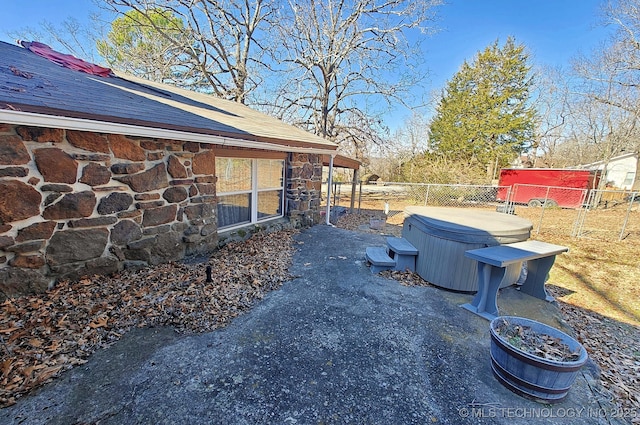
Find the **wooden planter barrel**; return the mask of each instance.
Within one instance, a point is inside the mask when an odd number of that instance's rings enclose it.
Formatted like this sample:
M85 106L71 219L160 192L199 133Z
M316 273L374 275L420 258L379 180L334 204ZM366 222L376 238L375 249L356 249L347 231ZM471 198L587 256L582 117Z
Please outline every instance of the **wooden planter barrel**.
M491 364L494 375L504 386L517 394L541 403L556 403L561 401L565 398L579 371L586 362L588 358L587 352L580 343L568 335L552 327L536 321L524 318L511 316L499 316L491 321L490 325L491 343ZM531 327L532 331L558 338L574 352L579 350L580 354L577 360L564 362L545 359L523 351L511 345L496 332L496 328L503 319L518 325Z

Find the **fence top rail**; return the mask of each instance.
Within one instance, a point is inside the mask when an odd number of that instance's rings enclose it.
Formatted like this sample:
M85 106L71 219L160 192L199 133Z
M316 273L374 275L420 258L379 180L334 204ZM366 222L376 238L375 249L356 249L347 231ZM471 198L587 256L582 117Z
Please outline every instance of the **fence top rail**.
M592 189L593 192L604 193L611 193L629 195L636 195L640 194L640 191L627 190L621 189Z
M488 188L507 188L510 186L484 185L458 184L448 184L426 183L420 183L398 182L385 182L379 183L373 182L367 185L376 186L435 186L458 187ZM351 181L346 181L338 182L334 181L333 184L340 184L338 185L348 184L350 185L354 183ZM365 183L365 180L360 180L355 183ZM324 183L327 184L326 180Z

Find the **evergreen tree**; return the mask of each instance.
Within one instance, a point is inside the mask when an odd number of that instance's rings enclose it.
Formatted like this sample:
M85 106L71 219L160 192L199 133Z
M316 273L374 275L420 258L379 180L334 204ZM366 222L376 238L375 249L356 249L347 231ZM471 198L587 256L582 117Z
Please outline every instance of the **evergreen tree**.
M470 65L465 61L461 68L447 84L436 110L436 114L430 125L430 145L433 154L446 161L465 164L466 175L459 177L469 180L479 180L493 177L497 168L504 166L526 149L528 145L533 139L534 119L535 113L529 102L532 79L524 46L516 44L510 36L501 48L497 41L478 54Z
M131 10L113 21L106 39L97 40L96 46L99 53L112 68L154 81L176 84L180 83L185 84L185 79L189 77L183 74L184 69L180 65L180 56L184 56L184 46L190 46L183 21L170 12L159 9L154 9L145 14L135 10ZM176 40L181 40L182 46L176 46Z

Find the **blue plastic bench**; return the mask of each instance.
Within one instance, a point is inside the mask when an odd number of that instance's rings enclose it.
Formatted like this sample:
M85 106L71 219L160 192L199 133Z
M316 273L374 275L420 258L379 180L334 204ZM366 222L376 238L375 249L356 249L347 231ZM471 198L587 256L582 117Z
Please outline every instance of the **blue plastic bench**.
M544 285L557 254L568 251L567 247L547 243L539 241L526 241L511 244L500 245L466 251L464 256L477 260L478 268L478 291L472 302L460 306L487 319L491 320L498 315L497 298L498 290L508 265L527 261L527 277L519 291L549 302L554 300L546 291Z

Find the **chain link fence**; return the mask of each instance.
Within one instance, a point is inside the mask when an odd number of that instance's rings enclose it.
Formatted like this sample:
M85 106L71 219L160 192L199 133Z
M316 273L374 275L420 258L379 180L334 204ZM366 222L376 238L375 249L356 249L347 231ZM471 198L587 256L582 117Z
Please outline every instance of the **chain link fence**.
M636 239L640 238L640 192L636 192L609 190L591 190L584 208L580 209L578 219L573 229L572 236L579 238L614 240Z
M363 182L334 182L331 203L335 211L350 211L356 213L364 211L377 213L395 224L401 224L404 217L402 213L407 206L415 205L466 208L476 208L514 214L529 219L533 224L533 234L546 232L568 237L614 240L640 239L640 193L627 191L591 190L546 186L525 185L501 186L421 184L387 182L367 184Z

